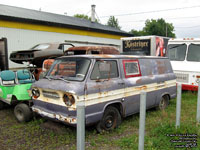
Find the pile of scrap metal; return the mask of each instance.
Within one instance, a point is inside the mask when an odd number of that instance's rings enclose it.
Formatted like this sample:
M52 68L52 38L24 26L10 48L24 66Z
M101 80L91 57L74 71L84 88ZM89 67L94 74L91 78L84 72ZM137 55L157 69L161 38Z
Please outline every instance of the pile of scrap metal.
M25 50L15 51L10 54L10 60L16 63L23 64L23 62L28 62L34 66L35 66L34 70L33 72L36 80L39 80L41 74L43 74L49 69L45 69L45 66L48 66L52 64L54 59L61 56L68 55L75 55L94 54L120 54L118 50L114 47L108 46L82 46L76 47L72 44L68 43L42 43L35 46L28 50ZM43 62L47 59L52 59L49 61Z

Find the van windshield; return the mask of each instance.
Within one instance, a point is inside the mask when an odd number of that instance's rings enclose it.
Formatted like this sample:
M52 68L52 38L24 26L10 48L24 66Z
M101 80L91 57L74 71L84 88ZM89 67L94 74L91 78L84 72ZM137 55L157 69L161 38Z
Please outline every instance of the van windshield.
M167 49L168 56L170 60L179 61L184 61L185 59L186 52L187 46L186 44L169 44L168 47L168 51Z
M188 50L187 61L193 61L200 62L200 44L190 44Z
M84 58L65 58L57 60L56 60L51 67L46 77L49 79L53 79L58 80L58 79L62 80L71 81L82 81L84 80L88 70L90 63L90 59Z

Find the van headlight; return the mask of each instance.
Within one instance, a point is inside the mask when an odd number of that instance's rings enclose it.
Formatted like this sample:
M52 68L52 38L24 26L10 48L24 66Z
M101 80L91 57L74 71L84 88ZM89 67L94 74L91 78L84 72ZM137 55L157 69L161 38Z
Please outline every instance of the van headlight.
M38 89L37 88L33 88L32 91L32 95L34 99L35 97L35 99L39 97L40 95L40 93Z
M64 103L68 106L72 106L75 102L75 100L73 96L69 94L64 94L63 99Z

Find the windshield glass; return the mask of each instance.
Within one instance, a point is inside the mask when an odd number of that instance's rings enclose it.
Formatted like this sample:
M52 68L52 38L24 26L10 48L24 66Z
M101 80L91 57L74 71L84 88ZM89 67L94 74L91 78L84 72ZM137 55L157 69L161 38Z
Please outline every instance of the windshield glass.
M88 70L90 64L90 60L86 58L62 58L64 59L57 60L54 62L50 70L47 74L47 77L50 77L52 79L59 79L64 80L62 79L69 81L82 81L84 80Z
M200 62L200 44L190 44L188 50L187 61L193 61Z
M169 44L168 47L168 51L167 49L168 56L170 60L180 61L184 61L185 59L186 52L187 46L186 44Z
M38 45L37 45L31 48L32 49L46 49L51 45L47 44L40 44Z

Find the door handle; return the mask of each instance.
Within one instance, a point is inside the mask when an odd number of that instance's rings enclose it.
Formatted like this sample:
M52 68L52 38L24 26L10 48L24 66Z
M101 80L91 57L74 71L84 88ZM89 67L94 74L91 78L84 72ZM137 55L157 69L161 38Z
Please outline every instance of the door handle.
M122 82L118 82L118 85L124 85L126 83Z

